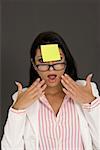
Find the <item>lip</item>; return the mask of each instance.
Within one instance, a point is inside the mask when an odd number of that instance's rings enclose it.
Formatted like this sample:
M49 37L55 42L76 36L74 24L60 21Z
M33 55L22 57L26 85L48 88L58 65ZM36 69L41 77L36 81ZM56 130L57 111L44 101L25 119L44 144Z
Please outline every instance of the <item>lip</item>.
M57 78L57 75L55 74L50 74L46 77L52 76L56 76Z
M56 82L57 76L56 74L49 74L47 77L49 82L52 83ZM50 76L55 76L54 79L49 77Z

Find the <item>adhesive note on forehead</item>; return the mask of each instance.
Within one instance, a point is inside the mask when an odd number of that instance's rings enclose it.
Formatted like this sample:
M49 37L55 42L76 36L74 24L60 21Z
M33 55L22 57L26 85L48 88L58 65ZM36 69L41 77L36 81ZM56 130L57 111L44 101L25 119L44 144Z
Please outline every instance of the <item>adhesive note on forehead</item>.
M44 62L50 61L54 61L61 60L60 54L58 46L58 44L47 44L45 45L41 45L41 49L42 57Z

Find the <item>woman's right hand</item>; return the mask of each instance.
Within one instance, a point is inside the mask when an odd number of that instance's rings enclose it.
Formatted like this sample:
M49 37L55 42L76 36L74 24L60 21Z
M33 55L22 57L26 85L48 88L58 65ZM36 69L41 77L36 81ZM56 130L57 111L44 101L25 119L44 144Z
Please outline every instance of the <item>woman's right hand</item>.
M23 92L22 90L22 86L21 83L17 82L16 83L17 87L18 85L18 94L17 99L12 108L19 110L24 109L25 109L31 105L35 100L39 99L39 98L43 93L44 95L44 90L45 90L47 85L46 85L44 80L40 81L39 77L34 83L33 81L33 83L27 90Z

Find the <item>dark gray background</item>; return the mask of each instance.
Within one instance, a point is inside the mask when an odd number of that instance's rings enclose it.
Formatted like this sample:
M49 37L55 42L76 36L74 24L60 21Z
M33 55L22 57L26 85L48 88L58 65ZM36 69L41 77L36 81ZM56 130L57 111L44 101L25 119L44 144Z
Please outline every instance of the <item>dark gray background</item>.
M52 30L58 32L64 38L68 45L72 54L76 61L78 69L79 77L85 78L88 73L94 73L93 81L97 82L100 89L100 68L99 66L100 48L100 2L95 0L36 0L4 0L1 4L2 8L1 17L0 15L1 20L0 29L2 25L1 33L2 37L0 41L1 41L2 63L1 67L2 71L1 73L2 77L1 88L1 98L2 102L1 107L2 110L1 115L1 121L2 125L1 128L3 131L3 126L5 122L7 116L7 112L12 102L11 95L17 90L14 82L15 80L23 82L23 86L27 86L29 81L29 72L30 62L29 51L33 40L39 32L48 30Z
M1 132L1 2L0 4L0 134Z

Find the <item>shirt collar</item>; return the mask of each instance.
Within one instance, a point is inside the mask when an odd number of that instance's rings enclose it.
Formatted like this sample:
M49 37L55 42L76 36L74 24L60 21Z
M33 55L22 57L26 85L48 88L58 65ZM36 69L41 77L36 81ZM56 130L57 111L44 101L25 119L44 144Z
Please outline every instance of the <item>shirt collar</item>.
M39 100L41 102L45 104L48 104L49 103L45 95L42 95ZM66 94L63 101L65 103L70 100L69 96L68 98Z

